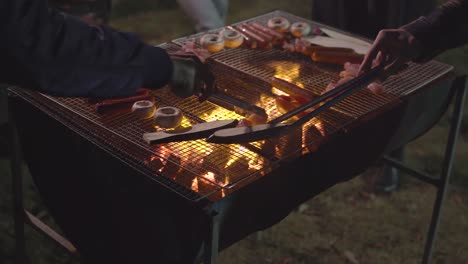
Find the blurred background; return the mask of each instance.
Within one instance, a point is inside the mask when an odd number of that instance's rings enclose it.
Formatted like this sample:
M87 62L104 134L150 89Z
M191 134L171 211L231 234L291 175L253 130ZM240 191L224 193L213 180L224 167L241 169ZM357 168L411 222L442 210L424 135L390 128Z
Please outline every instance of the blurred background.
M420 263L435 196L435 188L429 185L403 175L395 192L377 193L370 189L363 177L356 177L352 180L337 185L304 204L278 224L258 234L253 234L222 252L218 263L288 263ZM156 45L183 36L195 33L197 29L193 21L175 0L113 0L111 13L106 11L111 7L109 0L95 10L67 5L65 1L58 0L56 4L66 11L80 13L90 23L107 23L120 30L134 32L147 42ZM434 263L467 263L468 257L468 127L468 106L465 111L450 188L445 201L434 254ZM229 24L279 9L307 18L319 18L323 21L371 38L377 29L357 27L354 22L359 10L349 11L354 13L345 20L334 19L333 10L319 10L320 6L304 0L238 0L229 2L225 23ZM440 170L451 115L449 111L430 131L409 145L406 150L406 161L418 168L437 175ZM6 130L1 128L0 142L0 264L13 264L14 243L10 173L6 150ZM33 264L73 264L79 262L28 227L27 232L27 248ZM42 203L29 176L24 184L26 207L53 226L53 222ZM455 66L458 73L468 74L468 45L444 53L436 59ZM414 17L431 9L426 4L414 8ZM0 112L0 124L4 129L6 118L3 108ZM394 21L381 22L382 26L393 25ZM0 106L5 108L5 102L0 101ZM409 1L426 3L431 1Z

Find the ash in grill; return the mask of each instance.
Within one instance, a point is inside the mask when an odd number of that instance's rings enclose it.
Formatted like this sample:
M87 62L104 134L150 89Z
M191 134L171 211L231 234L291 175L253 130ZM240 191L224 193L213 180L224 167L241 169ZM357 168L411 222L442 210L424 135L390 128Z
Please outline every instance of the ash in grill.
M93 146L97 146L119 160L109 161L107 165L122 168L121 161L133 168L133 173L125 170L131 177L143 174L158 184L158 191L165 198L152 201L138 201L147 204L153 204L164 212L175 213L164 199L176 199L170 203L180 204L187 211L176 212L175 222L184 225L184 218L194 217L193 223L185 223L187 227L199 228L200 232L208 230L210 225L214 231L221 229L221 247L225 247L250 233L275 223L300 203L339 181L356 175L384 152L400 146L424 131L441 114L434 112L430 119L423 122L417 116L404 114L411 109L411 101L437 94L440 103L430 106L442 112L448 97L447 89L428 89L436 85L447 85L452 75L452 67L436 61L432 61L422 65L412 65L400 75L385 82L386 92L377 96L366 89L360 90L328 110L321 113L300 127L283 136L250 143L225 145L208 143L204 139L151 145L142 140L142 134L155 131L151 120L138 118L130 112L98 114L84 98L59 98L14 88L12 92L83 137ZM340 69L311 61L308 57L274 49L268 50L236 48L223 50L215 54L209 64L217 80L217 84L223 92L264 109L271 120L281 115L276 106L270 79L275 76L300 86L312 94L319 96L328 84L337 80ZM243 119L241 115L208 101L201 103L195 98L179 99L166 88L152 92L157 107L172 106L182 109L186 123L194 124L223 119ZM277 11L249 20L265 24L272 17L282 16L293 22L306 22L313 26L319 26L311 22L281 11ZM161 46L169 50L178 50L185 42L200 38L200 34L174 40ZM40 145L35 149L45 149L49 142L46 136L42 142L28 142L28 146ZM409 131L416 120L424 123L419 131ZM212 219L207 221L198 211L207 212ZM99 178L92 171L85 179ZM29 129L32 124L27 122L19 125ZM193 244L197 245L199 236L193 235ZM215 246L211 250L217 250L217 241L207 241ZM62 128L56 128L59 133L65 134ZM59 156L65 163L73 162ZM196 216L189 215L196 208ZM57 153L65 150L58 146ZM187 198L181 203L179 197ZM37 159L48 159L43 155ZM120 176L119 171L111 170Z

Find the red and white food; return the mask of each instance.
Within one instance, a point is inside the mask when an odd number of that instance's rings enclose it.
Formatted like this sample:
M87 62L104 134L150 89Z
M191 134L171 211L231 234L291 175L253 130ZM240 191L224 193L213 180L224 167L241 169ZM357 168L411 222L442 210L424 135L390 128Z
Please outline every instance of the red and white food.
M240 32L250 40L250 42L254 43L256 44L250 45L255 48L257 47L265 49L270 49L272 46L272 42L270 38L255 31L256 30L251 28L246 24L243 24L235 26L235 29L239 30Z
M280 41L284 40L285 36L285 35L270 28L259 23L255 22L251 23L252 27L258 30L268 34L272 36L275 41Z
M175 52L172 52L171 55L178 56L176 55L182 56L195 55L200 61L204 63L208 57L209 58L212 54L209 51L203 48L198 48L195 42L194 41L190 41L190 42L183 43L185 44L181 47L181 49Z
M300 97L302 96L282 95L275 95L275 103L278 111L282 114L284 114L293 110L310 101L308 98ZM309 113L314 110L314 108L310 108L310 109L305 110L297 115L298 118L302 117L308 113Z
M354 64L349 62L345 62L347 63L344 63L344 70L339 73L340 79L338 82L334 83L329 83L325 89L322 93L322 94L327 92L337 87L338 86L347 82L358 76L360 64ZM377 82L371 82L367 87L369 90L375 94L380 94L384 92L385 90L381 83Z
M258 125L267 123L268 117L267 115L261 115L252 113L248 115L245 118L241 119L237 125L237 127L242 127Z

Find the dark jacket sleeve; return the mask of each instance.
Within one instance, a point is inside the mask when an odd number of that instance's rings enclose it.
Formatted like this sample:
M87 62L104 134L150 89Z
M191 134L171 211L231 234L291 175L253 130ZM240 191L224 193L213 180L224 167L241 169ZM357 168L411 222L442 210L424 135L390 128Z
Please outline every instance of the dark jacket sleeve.
M132 95L139 88L159 88L168 82L172 73L172 63L167 53L161 48L146 45L132 34L119 32L107 27L91 27L72 16L61 13L54 9L48 8L46 0L0 0L0 33L2 37L0 41L0 82L40 91L55 95L70 96L112 97Z
M429 15L418 19L402 27L413 35L422 43L423 49L422 54L416 61L427 61L440 53L448 49L460 46L468 42L468 0L452 0L442 5Z

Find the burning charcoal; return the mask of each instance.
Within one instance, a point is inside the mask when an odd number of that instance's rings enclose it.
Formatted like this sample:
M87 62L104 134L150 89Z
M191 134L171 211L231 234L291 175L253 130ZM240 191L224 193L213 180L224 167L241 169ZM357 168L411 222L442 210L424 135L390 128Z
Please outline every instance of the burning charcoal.
M318 147L321 145L325 138L319 130L315 125L310 125L309 127L305 128L304 143L306 149L311 153L317 151Z
M150 160L148 165L155 170L159 171L164 165L160 158L156 157L152 157L151 160Z
M228 179L228 182L232 180L235 176L244 175L248 172L249 168L248 160L244 157L238 159L231 164L227 166L225 170L226 174L226 178Z
M264 144L262 145L261 149L263 153L269 157L274 157L276 152L275 150L278 143L278 139L276 138L272 138L270 139L266 139Z
M283 159L290 159L298 156L301 155L302 143L302 129L300 128L299 128L291 130L288 134L280 138L278 146L278 155Z
M168 177L175 178L177 175L181 167L181 161L180 157L176 156L173 154L171 154L168 158L166 163L164 167L161 172L162 174L163 175Z
M203 168L208 171L221 171L226 165L230 158L230 148L221 147L219 148L215 148L210 154L205 157L202 164L203 164Z

